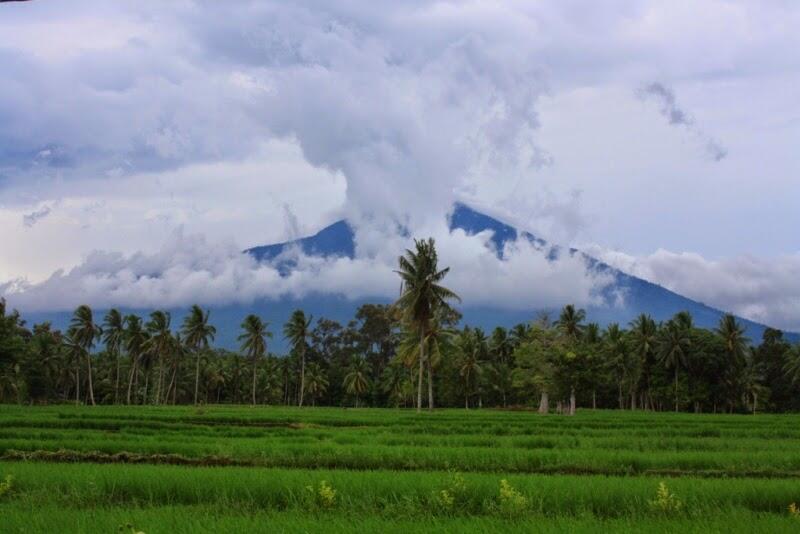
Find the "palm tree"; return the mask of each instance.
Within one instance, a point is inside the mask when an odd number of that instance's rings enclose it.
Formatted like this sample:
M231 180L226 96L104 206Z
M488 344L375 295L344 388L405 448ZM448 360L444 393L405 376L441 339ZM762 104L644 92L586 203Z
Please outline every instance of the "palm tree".
M76 405L80 405L80 366L83 355L83 348L77 338L76 332L71 328L69 328L64 339L64 346L66 361L70 363L74 361L75 363L75 375L76 395L75 399Z
M685 367L687 362L687 354L691 343L689 331L685 328L685 324L673 319L667 322L661 332L661 336L658 343L658 357L666 369L674 369L675 407L675 412L679 411L678 380L678 374L681 367Z
M480 359L480 346L469 332L465 332L461 340L459 349L461 353L461 358L458 369L460 375L464 381L465 409L469 409L470 383L470 379L478 376L482 371Z
M358 407L359 397L366 392L369 386L369 369L366 359L360 355L354 355L351 360L347 373L344 378L343 384L348 394L355 395L355 406Z
M190 310L189 315L184 319L182 330L186 345L195 353L196 359L194 399L194 404L197 404L198 400L200 373L200 363L201 351L207 350L209 346L209 342L214 340L216 332L216 328L209 323L209 311L204 312L198 305L193 305Z
M284 327L284 337L290 342L295 353L299 356L301 365L300 376L299 406L303 407L305 384L305 357L307 341L310 331L310 327L313 317L306 317L303 311L298 309L293 312L289 320Z
M267 349L266 338L272 338L272 333L267 330L268 323L263 322L260 317L251 314L246 317L241 325L243 332L238 338L241 343L241 350L246 353L252 363L252 380L251 399L252 405L256 405L256 391L257 369L259 360L265 356Z
M150 320L146 325L146 329L150 336L145 345L145 349L151 354L155 355L158 359L158 378L154 400L155 404L161 403L161 395L164 379L164 361L167 355L173 346L173 337L170 329L171 315L167 312L158 310L151 313Z
M750 404L749 399L752 399L752 412L754 415L757 411L759 395L768 390L763 386L764 376L761 365L756 360L755 350L749 350L745 356L745 361L740 373L740 381L743 395L745 396L745 403Z
M327 390L329 383L327 378L324 372L318 364L311 362L306 371L306 389L312 400L312 406L316 404L316 399L323 395Z
M449 268L438 269L438 257L433 238L426 240L415 240L415 250L406 250L405 255L398 258L399 268L397 272L402 282L401 295L395 305L400 311L404 320L414 331L418 332L420 349L417 400L417 412L421 411L423 372L425 361L425 338L437 309L449 307L447 301L461 299L452 291L439 284L449 272ZM429 409L433 408L429 403Z
M114 404L118 404L120 373L120 353L124 338L125 328L123 315L116 309L110 309L104 317L103 330L103 342L114 360L116 369L115 374Z
M584 329L582 322L585 320L586 314L585 310L581 309L576 309L572 303L563 307L556 325L563 335L573 340L578 340L582 336Z
M178 387L177 383L179 367L184 358L188 355L188 350L181 337L180 333L176 333L171 337L169 351L171 355L171 361L170 363L172 371L170 381L166 389L164 399L166 403L168 399L170 391L172 391L172 403L176 405Z
M88 374L88 391L91 404L95 406L92 375L91 356L90 352L95 340L102 335L102 329L93 320L93 316L91 308L87 305L80 305L74 312L70 325L70 329L73 334L73 339L82 349L86 358Z
M648 360L655 350L657 342L657 335L658 329L654 320L647 314L642 313L637 318L630 322L630 336L632 349L638 356L640 363L645 369L645 391L643 404L645 409L650 402L650 377L648 369Z
M629 352L624 333L617 323L612 323L607 326L603 339L604 348L608 356L608 363L613 367L616 372L618 385L618 401L620 409L624 409L623 387L630 372L631 362L630 364Z
M786 354L786 360L783 366L783 370L793 385L797 385L800 384L800 343L791 348Z
M138 383L138 367L141 359L146 350L147 334L143 327L141 318L133 313L125 317L125 323L126 327L125 334L125 348L131 361L126 401L127 404L131 404L131 394L134 387L134 382Z
M718 327L714 330L722 339L726 347L726 351L731 359L730 363L741 362L745 355L749 340L745 335L745 329L732 314L725 314L721 319Z

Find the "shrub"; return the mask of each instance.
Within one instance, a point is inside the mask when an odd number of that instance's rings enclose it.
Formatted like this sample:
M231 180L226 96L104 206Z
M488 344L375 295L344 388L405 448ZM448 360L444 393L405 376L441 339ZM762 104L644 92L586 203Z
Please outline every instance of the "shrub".
M501 513L508 516L515 516L524 512L527 507L528 503L527 499L505 479L500 480L499 507Z
M451 471L445 483L445 487L434 494L434 501L440 509L449 512L454 510L457 505L459 506L463 505L467 495L466 481L461 474L455 471Z
M665 483L661 482L658 487L655 500L649 500L650 507L655 511L662 513L676 513L680 511L683 505L682 501L678 499L676 495L670 491Z
M337 492L327 481L322 480L316 489L312 486L306 486L306 489L310 494L315 504L321 508L326 509L333 508L336 502L336 496Z
M12 489L13 485L13 475L7 475L2 483L0 481L0 498L1 498L10 493Z

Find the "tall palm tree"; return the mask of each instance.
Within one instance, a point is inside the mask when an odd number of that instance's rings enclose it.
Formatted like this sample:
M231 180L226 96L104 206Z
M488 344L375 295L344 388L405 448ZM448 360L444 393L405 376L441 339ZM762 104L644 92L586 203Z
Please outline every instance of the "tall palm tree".
M70 363L74 361L75 365L75 384L76 388L75 399L76 405L80 404L80 370L81 360L83 357L83 348L78 340L76 332L71 327L64 338L64 348L66 361Z
M130 314L125 317L125 349L131 361L131 365L129 375L126 403L131 405L131 396L135 381L138 386L138 370L140 361L146 349L147 334L143 327L142 320L138 315Z
M329 385L329 382L324 372L319 364L311 362L306 370L306 390L312 401L312 406L316 404L316 399L325 394Z
M185 344L195 353L196 361L194 396L194 404L197 404L198 400L200 373L200 364L201 352L207 350L209 346L209 342L214 340L216 332L216 328L209 323L209 311L204 311L197 305L193 305L183 322L182 329Z
M252 377L251 400L253 407L256 403L256 387L258 362L264 357L267 351L266 339L272 337L272 333L267 330L268 323L263 322L260 317L251 314L246 317L241 325L243 332L238 338L241 343L241 348L242 352L246 353L252 364Z
M563 307L556 325L563 335L573 340L578 340L582 335L585 327L582 323L586 317L586 312L582 309L576 309L574 305L570 304Z
M461 358L458 367L459 374L462 378L464 382L465 409L469 409L469 399L471 392L470 386L472 378L477 378L482 371L481 360L480 362L481 347L470 331L466 331L461 337L459 344L459 350L461 354Z
M158 405L161 401L162 390L164 379L164 363L167 356L173 347L173 339L170 327L171 321L171 316L169 312L158 310L150 313L150 320L146 325L146 329L150 336L145 345L145 349L158 359L158 380L156 386L156 393L154 397L154 403Z
M630 333L631 347L633 351L638 357L641 365L645 370L645 388L643 405L646 410L650 401L650 377L648 363L650 358L656 349L658 328L656 322L647 314L642 313L628 325L631 327Z
M448 300L461 300L453 291L441 285L450 268L438 269L438 257L433 238L427 240L415 240L415 250L406 250L405 255L398 258L399 268L397 272L402 282L401 295L395 305L400 311L404 320L418 335L420 350L417 399L417 412L421 411L423 372L425 361L425 338L437 309L448 307ZM429 403L429 409L433 408Z
M343 384L348 394L355 395L355 406L358 407L360 396L366 392L369 386L369 368L366 358L360 355L354 355L351 360L347 373L344 378Z
M749 339L745 334L745 329L732 314L725 314L721 319L718 326L715 331L725 344L726 351L731 360L730 363L741 362L745 356L747 347L749 343Z
M783 370L793 385L797 385L800 384L800 343L788 350L785 356L785 362L783 366Z
M164 398L165 404L168 400L170 391L172 391L172 405L176 404L178 386L177 382L180 365L183 360L188 354L188 349L181 337L180 333L175 333L171 338L169 350L170 358L171 375L170 382L166 389Z
M619 408L624 409L623 387L626 383L631 373L630 369L631 365L628 348L624 333L617 323L612 323L607 326L603 339L604 349L608 357L608 362L614 369L617 379Z
M305 359L307 340L310 333L310 327L313 317L306 317L303 311L298 309L293 312L289 320L284 326L284 336L290 343L296 354L299 356L301 365L300 376L299 406L303 407L305 384Z
M91 350L96 339L102 335L102 329L93 320L93 316L91 308L87 305L80 305L74 312L73 316L70 323L70 329L73 333L73 339L82 349L86 358L88 374L88 391L91 404L95 405L93 385L91 359Z
M114 404L118 404L120 375L120 356L121 348L124 342L125 328L123 315L117 309L113 308L107 312L104 318L103 329L103 342L106 348L113 358L115 362L115 370Z
M691 344L690 333L681 322L673 319L667 322L662 330L658 345L658 357L666 369L674 369L675 411L679 412L678 379L678 374L681 367L685 367L687 363L688 351Z

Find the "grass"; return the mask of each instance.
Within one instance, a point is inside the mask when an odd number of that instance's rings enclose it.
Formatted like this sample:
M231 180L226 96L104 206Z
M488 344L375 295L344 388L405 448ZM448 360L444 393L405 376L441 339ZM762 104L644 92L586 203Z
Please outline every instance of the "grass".
M115 407L77 408L68 406L32 408L0 406L0 480L11 474L13 488L0 498L3 532L94 532L114 530L128 524L145 532L252 531L290 532L325 531L512 531L773 532L800 530L800 520L788 514L788 504L800 501L800 417L581 412L575 417L541 416L526 412L444 410L419 416L412 411L225 407Z

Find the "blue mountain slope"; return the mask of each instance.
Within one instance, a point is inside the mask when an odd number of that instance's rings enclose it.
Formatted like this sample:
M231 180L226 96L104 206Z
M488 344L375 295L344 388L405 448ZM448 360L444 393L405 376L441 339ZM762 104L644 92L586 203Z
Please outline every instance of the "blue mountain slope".
M611 274L616 282L605 291L610 302L614 292L621 291L625 296L625 307L607 306L594 306L587 309L588 320L605 325L613 321L624 325L641 313L648 313L660 322L685 309L692 314L698 327L715 327L723 312L670 291L660 286L621 272L593 258L587 257L590 267ZM386 298L366 298L352 301L340 296L316 294L299 299L286 298L275 301L257 301L253 303L212 307L211 312L212 321L217 328L216 346L232 349L238 348L237 337L243 317L250 313L256 313L270 323L270 328L276 335L270 343L270 350L281 352L285 350L286 344L279 332L293 310L299 307L316 318L323 316L346 324L354 315L358 307L365 302L388 303ZM340 221L311 236L294 241L252 248L246 251L260 260L273 260L290 247L299 246L304 253L312 255L353 257L355 252L353 231L345 221ZM493 232L492 242L501 256L505 242L521 238L529 240L551 258L563 253L582 254L580 251L553 246L527 232L520 232L511 226L463 205L456 205L450 221L450 229L461 229L471 235L488 230ZM528 310L510 310L486 306L470 306L467 302L461 309L466 323L488 330L498 325L510 327L517 323L531 321L541 309L533 301ZM30 324L48 320L57 328L67 328L70 313L56 312L52 313L24 313ZM766 326L744 319L740 319L747 329L747 335L755 342L759 342ZM179 328L187 309L172 309L173 327ZM292 268L291 259L278 263L283 272ZM800 334L787 333L786 337L793 341L800 341ZM145 316L152 310L125 310ZM106 310L96 310L97 316L102 317ZM555 313L559 310L545 310Z
M658 285L624 273L596 259L586 256L590 268L613 275L615 283L607 288L605 296L612 303L614 293L621 292L624 296L624 306L592 306L587 311L589 320L596 321L604 325L613 322L626 324L641 313L647 313L660 321L667 320L677 312L685 310L692 314L698 326L709 328L716 326L724 312L680 295ZM506 242L520 238L528 240L551 258L563 253L583 254L579 251L550 245L545 241L525 231L520 231L509 225L474 210L463 204L457 204L450 218L450 230L460 229L471 235L488 230L493 233L492 242L500 256ZM293 242L254 248L247 251L260 259L273 259L289 246L297 244L308 254L334 255L354 257L353 231L345 221L339 221L316 234ZM489 307L472 307L467 305L462 309L465 322L488 329L498 325L510 326L519 322L528 321L541 309L536 307L536 303L531 303L530 310L520 311L506 310ZM740 318L752 340L758 342L766 326L746 319ZM361 302L341 301L340 305L350 309L349 304L354 304L353 309ZM788 333L786 337L800 341L800 335ZM330 299L324 298L327 304L330 312Z

